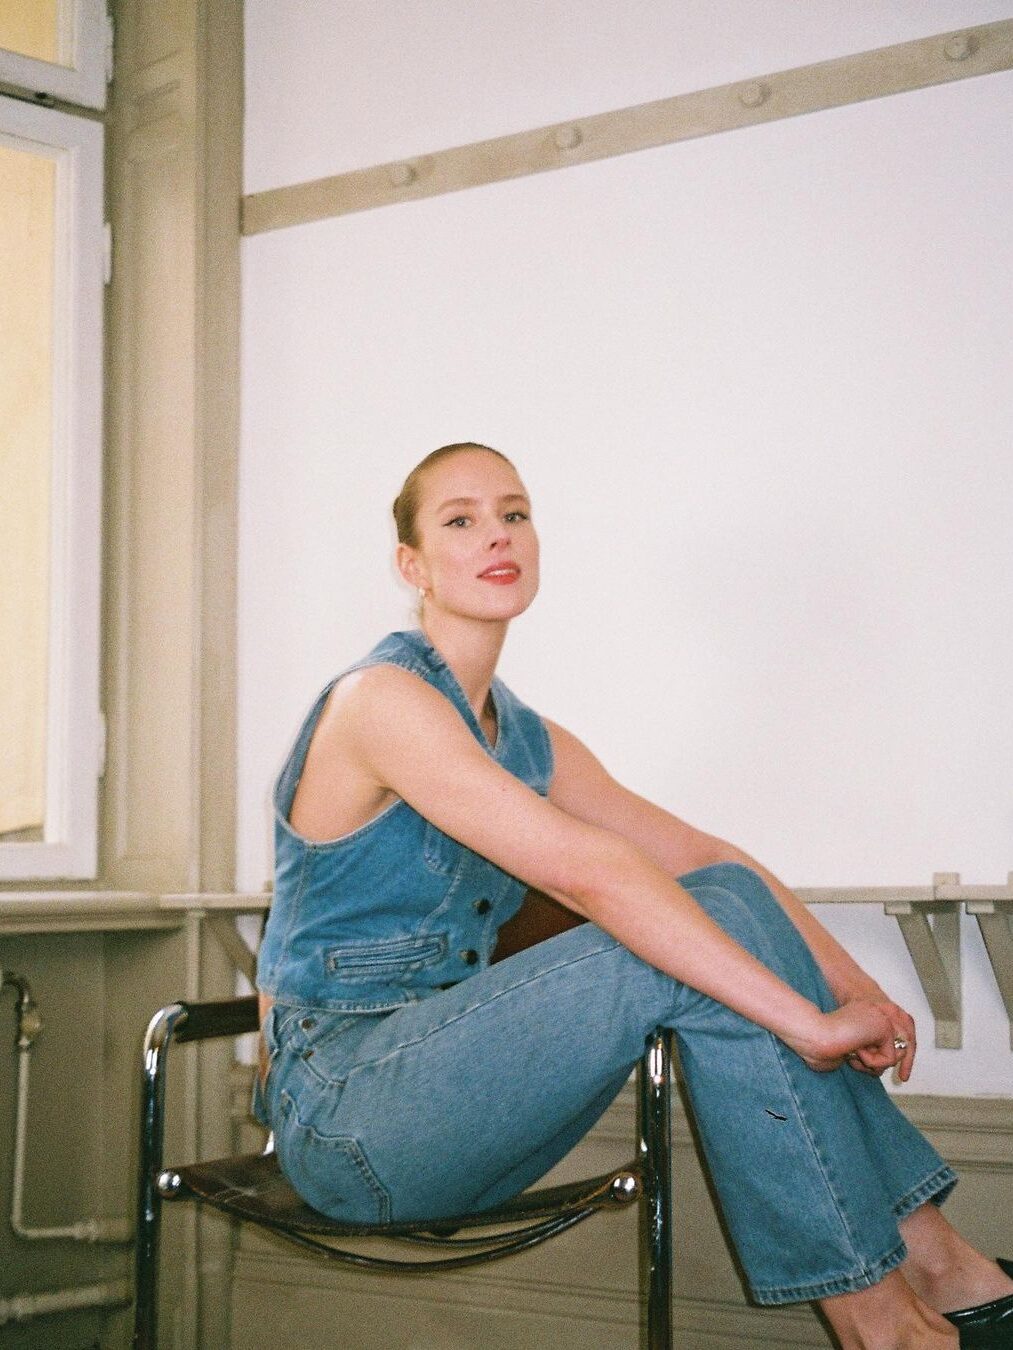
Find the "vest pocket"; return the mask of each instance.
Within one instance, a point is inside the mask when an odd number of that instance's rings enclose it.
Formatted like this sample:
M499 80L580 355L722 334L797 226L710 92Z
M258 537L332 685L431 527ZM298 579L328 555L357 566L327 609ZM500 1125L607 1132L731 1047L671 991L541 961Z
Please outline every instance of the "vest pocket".
M324 953L325 972L342 982L371 981L401 982L402 978L439 964L446 956L448 941L446 934L430 934L423 937L403 937L374 941L349 941Z

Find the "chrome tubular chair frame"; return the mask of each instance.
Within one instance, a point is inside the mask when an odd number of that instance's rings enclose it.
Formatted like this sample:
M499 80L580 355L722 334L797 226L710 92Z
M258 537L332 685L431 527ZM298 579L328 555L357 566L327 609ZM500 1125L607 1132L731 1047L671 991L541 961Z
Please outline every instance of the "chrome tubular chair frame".
M173 1003L151 1019L144 1044L137 1233L134 1350L157 1350L158 1271L161 1205L165 1199L202 1198L234 1217L250 1221L338 1263L391 1273L427 1273L491 1261L532 1247L568 1229L600 1210L640 1201L641 1267L647 1302L646 1344L649 1350L672 1350L670 1122L671 1032L659 1028L649 1037L637 1070L639 1130L638 1157L631 1166L578 1184L530 1191L494 1211L411 1224L361 1225L335 1223L302 1204L281 1177L272 1155L256 1155L166 1170L163 1160L167 1058L170 1044L233 1036L257 1029L257 999L250 997L214 1003ZM432 1260L379 1258L332 1246L322 1238L366 1238L379 1236L455 1252ZM468 1236L467 1229L497 1227L492 1235ZM273 1203L259 1205L258 1182Z

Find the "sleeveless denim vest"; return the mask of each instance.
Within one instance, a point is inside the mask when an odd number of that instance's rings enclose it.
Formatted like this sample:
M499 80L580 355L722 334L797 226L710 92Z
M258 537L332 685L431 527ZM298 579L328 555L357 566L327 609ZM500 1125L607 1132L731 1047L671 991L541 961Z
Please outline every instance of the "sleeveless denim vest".
M275 787L275 893L258 960L258 987L281 1003L352 1013L381 1013L432 995L435 991L469 977L488 965L499 927L520 908L525 885L443 833L399 798L363 826L331 842L310 842L295 831L287 821L313 732L331 691L345 673L386 663L409 670L441 692L457 709L480 744L502 766L545 797L552 774L551 746L543 721L495 678L491 690L497 716L497 742L491 748L454 674L421 631L390 633L372 652L326 685L306 718Z

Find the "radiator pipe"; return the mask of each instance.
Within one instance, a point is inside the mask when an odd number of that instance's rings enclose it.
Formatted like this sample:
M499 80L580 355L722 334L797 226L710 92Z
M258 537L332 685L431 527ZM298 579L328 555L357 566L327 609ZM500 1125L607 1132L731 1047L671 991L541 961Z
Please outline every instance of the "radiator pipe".
M15 1142L10 1226L18 1238L25 1240L73 1240L94 1243L129 1243L132 1239L131 1227L127 1220L111 1220L89 1219L62 1226L40 1227L26 1225L23 1215L25 1162L28 1131L29 1056L34 1042L42 1031L43 1025L28 979L13 972L3 972L0 978L0 991L8 985L16 990L18 1071L17 1084Z
M125 1306L131 1302L131 1288L128 1280L119 1280L38 1293L18 1295L7 1298L0 1298L0 1326L27 1321L39 1317L58 1313L104 1307Z

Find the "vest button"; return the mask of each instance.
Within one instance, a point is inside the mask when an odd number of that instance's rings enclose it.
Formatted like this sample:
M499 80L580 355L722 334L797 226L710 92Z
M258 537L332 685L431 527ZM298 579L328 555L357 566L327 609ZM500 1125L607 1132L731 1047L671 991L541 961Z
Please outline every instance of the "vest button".
M488 913L492 906L490 901L486 898L482 898L473 902L473 907L476 912L481 915Z
M309 1016L300 1020L300 1027L305 1031L312 1030L316 1025L316 1019Z
M473 949L469 949L459 952L462 961L469 965L473 965L477 963L479 959L479 955L477 951Z

